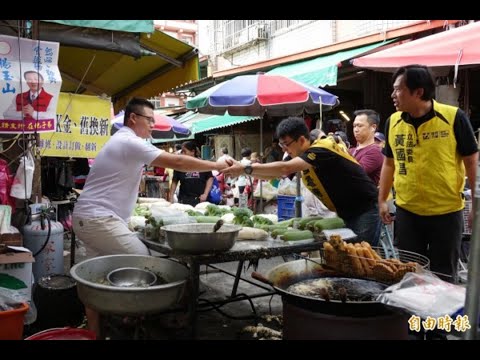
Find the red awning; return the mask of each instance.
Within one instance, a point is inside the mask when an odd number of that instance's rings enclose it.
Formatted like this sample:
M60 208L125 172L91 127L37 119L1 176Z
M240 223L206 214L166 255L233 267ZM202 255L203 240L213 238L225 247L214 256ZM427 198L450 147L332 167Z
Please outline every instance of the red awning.
M411 64L421 64L431 67L452 66L480 64L480 22L476 22L419 39L354 59L352 63L356 66L383 71L393 71L395 68Z

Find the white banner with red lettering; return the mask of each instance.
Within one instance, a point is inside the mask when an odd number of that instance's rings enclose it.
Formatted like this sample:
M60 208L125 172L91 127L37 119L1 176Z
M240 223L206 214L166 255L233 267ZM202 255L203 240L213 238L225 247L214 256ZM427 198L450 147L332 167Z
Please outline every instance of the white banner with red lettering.
M15 133L54 132L56 128L56 110L62 81L58 65L59 43L19 38L0 34L0 133Z

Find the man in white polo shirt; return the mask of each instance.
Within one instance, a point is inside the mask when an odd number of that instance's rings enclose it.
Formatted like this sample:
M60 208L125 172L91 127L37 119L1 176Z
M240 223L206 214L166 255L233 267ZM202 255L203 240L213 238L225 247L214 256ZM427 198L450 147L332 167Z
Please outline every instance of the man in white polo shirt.
M154 122L154 105L144 98L132 98L125 108L124 126L114 134L98 154L86 180L83 191L76 204L73 214L73 228L76 234L85 244L88 256L94 256L120 254L149 254L148 249L128 227L128 220L132 213L137 199L138 190L144 165L168 168L183 171L208 171L215 170L220 171L228 166L223 162L215 162L198 159L194 157L181 155L174 155L159 149L144 140L150 138ZM98 333L98 315L87 309L87 314L90 329Z

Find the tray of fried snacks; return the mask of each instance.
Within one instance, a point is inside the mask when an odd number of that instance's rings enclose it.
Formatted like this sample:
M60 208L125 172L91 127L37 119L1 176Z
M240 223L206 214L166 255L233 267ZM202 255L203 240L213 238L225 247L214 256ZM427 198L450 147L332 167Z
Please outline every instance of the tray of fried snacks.
M385 259L381 248L372 248L368 242L352 243L345 242L339 235L332 235L329 240L323 243L323 254L326 265L348 276L370 279L385 283L392 284L400 281L407 272L416 272L418 267L428 267L429 263L428 258L421 255L406 251L396 250L396 254L398 258Z

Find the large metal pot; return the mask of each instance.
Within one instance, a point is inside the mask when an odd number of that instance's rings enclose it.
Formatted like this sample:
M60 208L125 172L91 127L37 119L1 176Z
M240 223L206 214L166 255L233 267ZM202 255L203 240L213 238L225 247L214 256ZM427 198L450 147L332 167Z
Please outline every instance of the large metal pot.
M188 274L188 269L183 265L172 260L150 256L124 254L126 255L113 255L97 257L80 262L71 268L70 273L77 282L78 296L85 306L92 308L102 313L106 313L130 315L139 315L156 313L169 308L178 303L183 295ZM119 287L110 285L106 279L108 273L116 269L125 267L135 267L149 270L165 281L165 284L142 287Z
M242 227L238 225L224 224L217 232L213 232L215 224L205 223L193 223L189 224L176 224L163 226L160 230L164 230L168 245L175 251L191 254L205 254L230 250L234 245L238 234Z
M313 297L300 295L292 293L286 290L289 286L304 280L311 279L316 279L326 277L341 277L341 275L332 270L325 269L319 264L305 260L298 260L281 264L269 270L265 276L256 272L252 272L252 277L270 285L286 300L291 304L295 305L307 310L340 316L360 317L377 316L391 313L393 308L387 306L377 301L349 301L343 302L339 300L331 300L327 301L322 298ZM323 259L311 259L321 264ZM377 282L366 280L361 281L375 283Z

